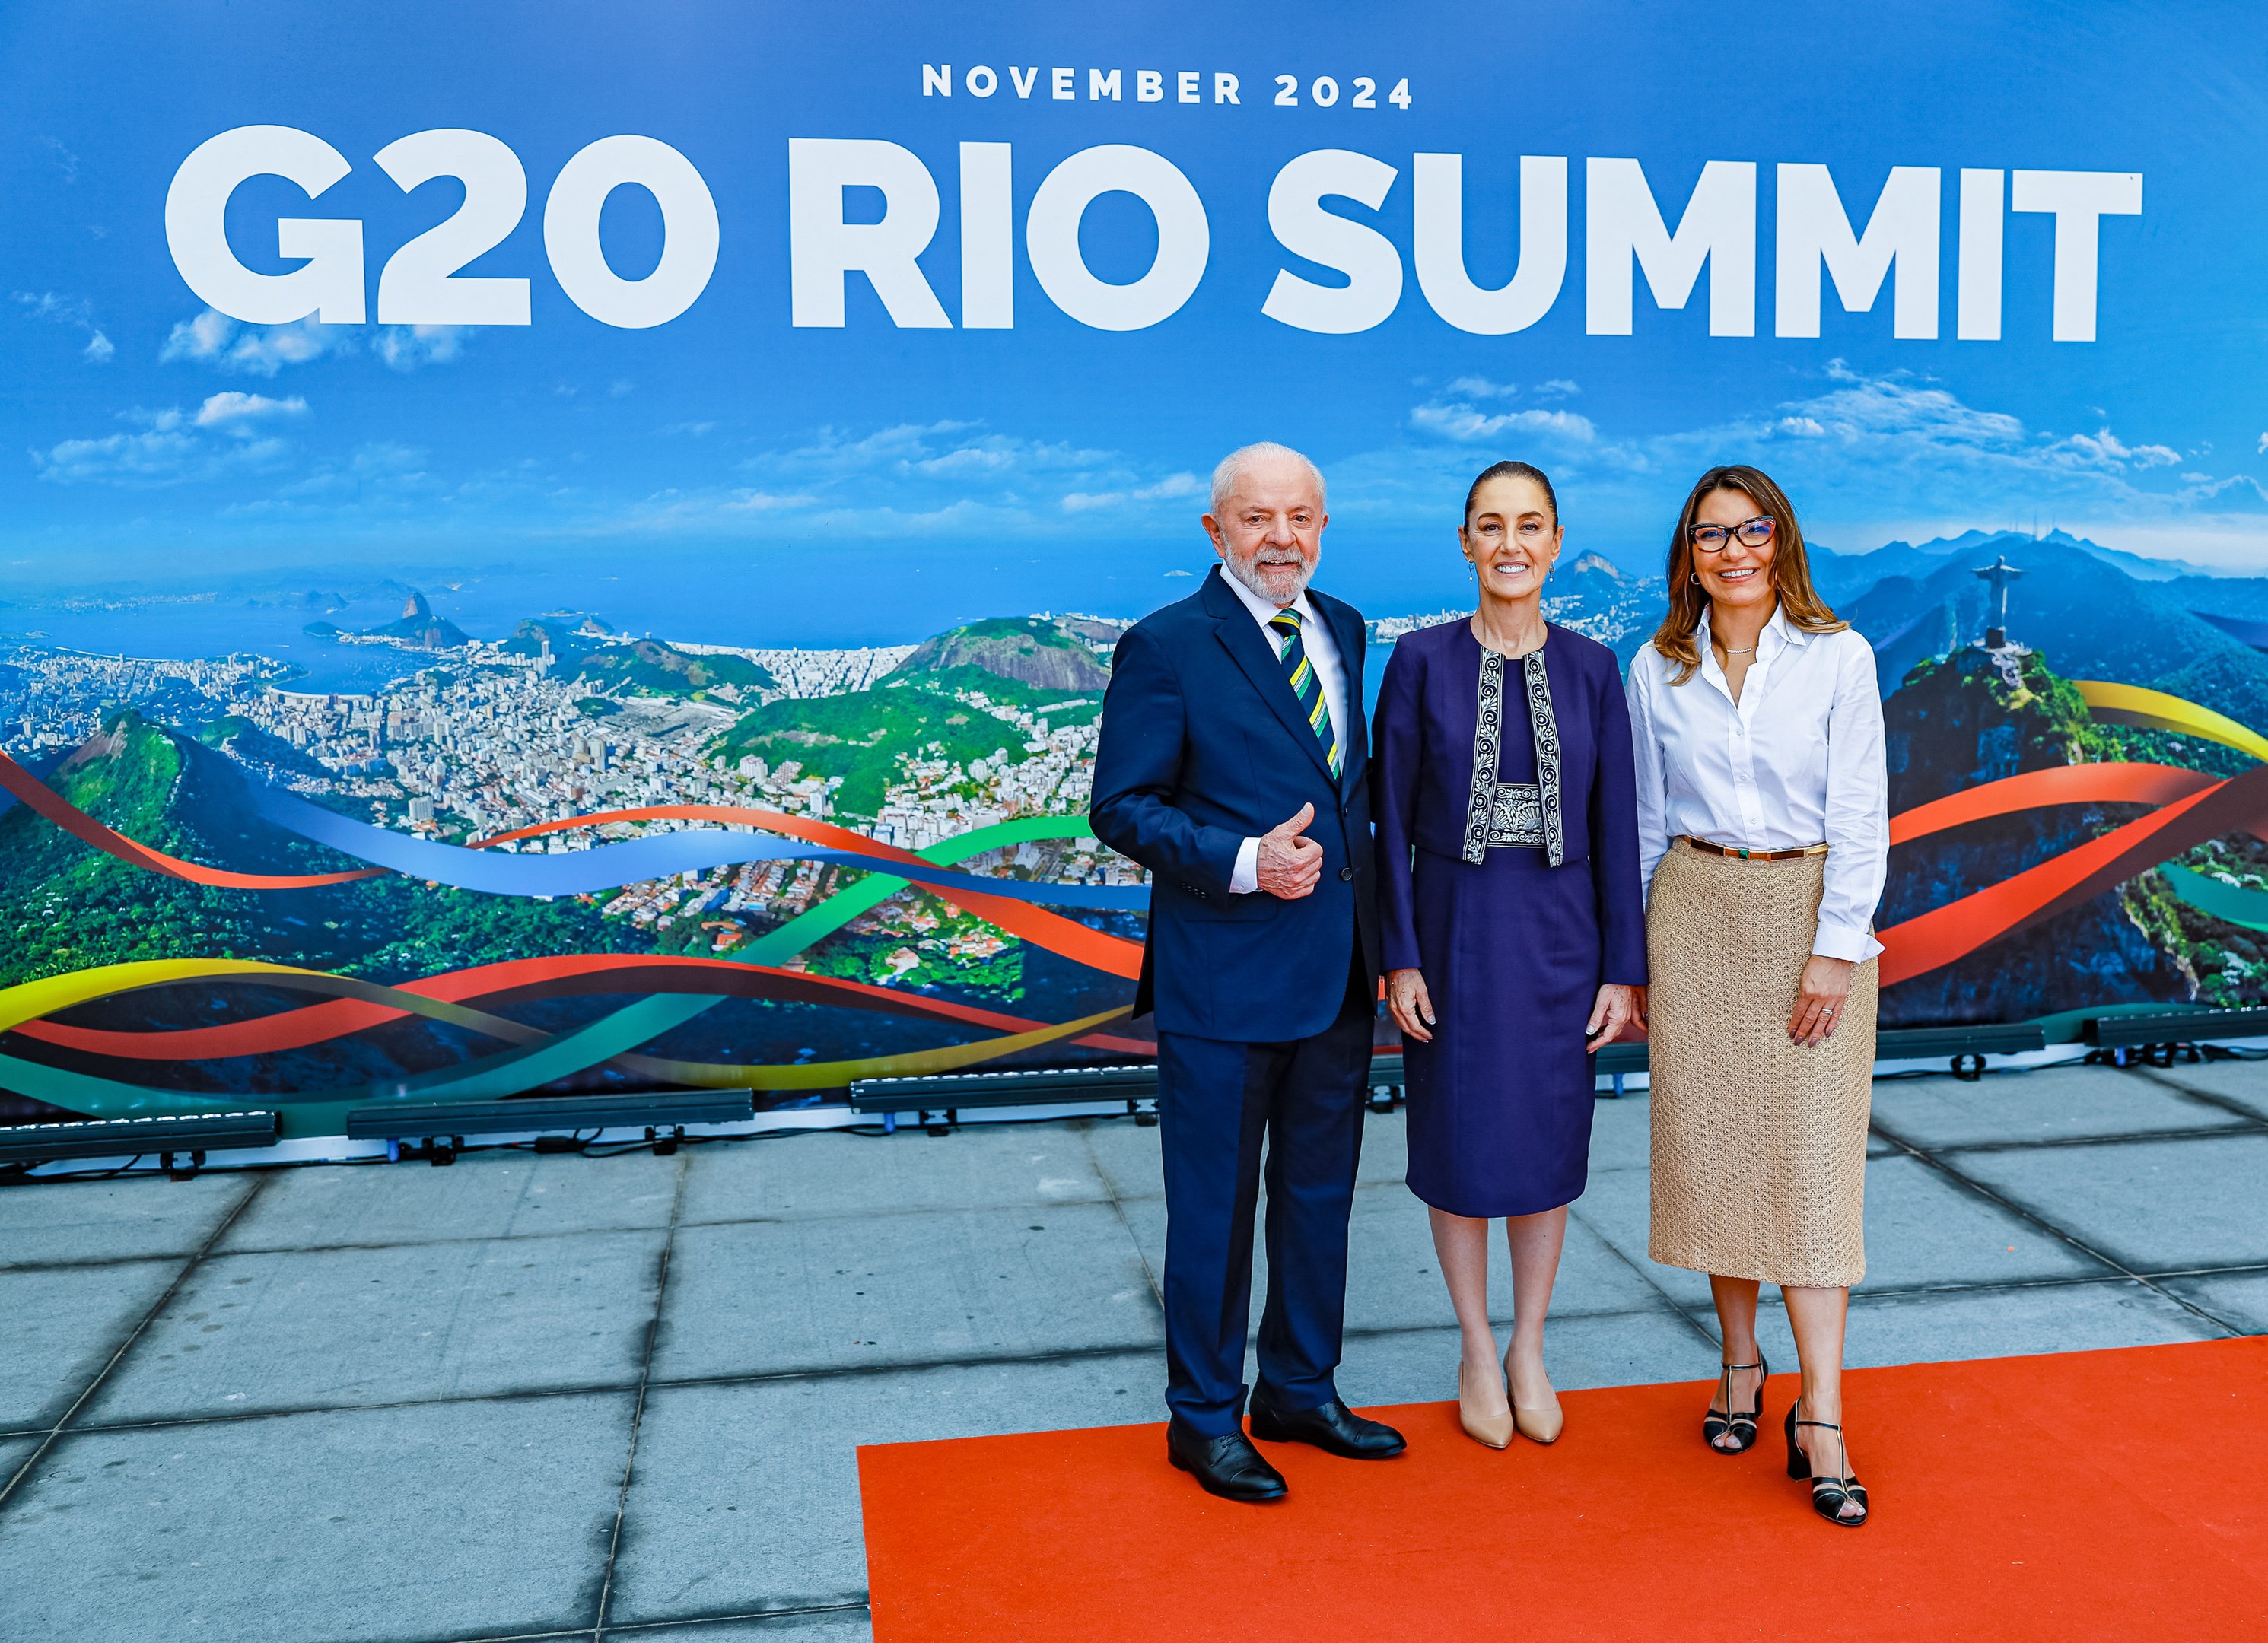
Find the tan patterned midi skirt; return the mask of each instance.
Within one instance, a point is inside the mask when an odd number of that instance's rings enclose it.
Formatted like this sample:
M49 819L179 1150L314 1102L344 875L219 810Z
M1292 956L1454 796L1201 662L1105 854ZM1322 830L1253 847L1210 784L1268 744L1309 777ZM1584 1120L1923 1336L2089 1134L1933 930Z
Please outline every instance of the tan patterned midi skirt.
M1857 966L1835 1036L1814 1050L1792 1043L1787 1026L1815 935L1826 857L1767 862L1715 856L1679 841L1660 860L1649 903L1653 1259L1688 1269L1784 1285L1852 1286L1864 1277L1863 1197L1877 1012L1877 965L1872 958Z

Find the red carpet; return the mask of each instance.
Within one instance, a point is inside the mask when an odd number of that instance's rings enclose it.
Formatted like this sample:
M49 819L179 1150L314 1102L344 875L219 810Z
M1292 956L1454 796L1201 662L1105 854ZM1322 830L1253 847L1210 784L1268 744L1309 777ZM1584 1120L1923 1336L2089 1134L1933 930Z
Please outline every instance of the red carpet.
M1160 1425L865 1448L859 1456L877 1643L1202 1643L1620 1639L1992 1640L2268 1639L2268 1338L2242 1340L1855 1371L1846 1390L1860 1474L1873 1493L1876 1522L1854 1533L1812 1517L1806 1486L1786 1478L1780 1428L1795 1377L1774 1376L1761 1446L1740 1459L1712 1456L1697 1435L1706 1383L1567 1393L1567 1432L1558 1445L1487 1451L1463 1437L1447 1403L1378 1411L1409 1434L1410 1452L1391 1463L1345 1463L1300 1446L1265 1446L1293 1489L1288 1502L1256 1508L1215 1500L1165 1463Z

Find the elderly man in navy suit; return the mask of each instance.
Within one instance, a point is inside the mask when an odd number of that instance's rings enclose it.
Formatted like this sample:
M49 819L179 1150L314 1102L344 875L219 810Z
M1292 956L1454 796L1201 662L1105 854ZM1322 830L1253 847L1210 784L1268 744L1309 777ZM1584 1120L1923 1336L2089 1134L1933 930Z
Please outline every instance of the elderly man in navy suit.
M1312 462L1284 446L1261 444L1235 451L1216 469L1204 526L1220 561L1194 595L1140 621L1119 642L1102 721L1091 815L1097 837L1152 873L1149 934L1136 1010L1155 1009L1167 1239L1163 1287L1168 1356L1168 1457L1214 1494L1248 1502L1282 1499L1285 1481L1246 1437L1244 1368L1256 1210L1265 1139L1269 1280L1250 1397L1251 1438L1309 1443L1347 1458L1386 1459L1405 1448L1399 1433L1348 1410L1332 1380L1341 1353L1350 1209L1358 1163L1380 962L1362 686L1365 627L1357 610L1309 588L1327 519L1323 479Z

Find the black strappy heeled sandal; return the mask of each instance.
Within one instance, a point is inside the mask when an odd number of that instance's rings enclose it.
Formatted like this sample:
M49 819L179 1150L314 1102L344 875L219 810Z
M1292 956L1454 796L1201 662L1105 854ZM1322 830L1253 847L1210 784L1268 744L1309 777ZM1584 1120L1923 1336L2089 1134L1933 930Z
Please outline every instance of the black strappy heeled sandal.
M1838 1425L1797 1419L1800 1399L1789 1409L1786 1429L1788 1451L1788 1475L1792 1479L1812 1482L1812 1509L1825 1520L1839 1527L1861 1528L1872 1520L1867 1491L1852 1474L1831 1477L1815 1474L1795 1436L1798 1427L1808 1427L1837 1432L1840 1446L1842 1428ZM1861 1511L1858 1517L1845 1517L1841 1514L1845 1504L1856 1504ZM1847 1448L1845 1451L1845 1464L1847 1468Z
M1771 1372L1760 1352L1760 1361L1754 1364L1722 1365L1718 1387L1727 1408L1722 1413L1712 1406L1705 1412L1702 1427L1705 1441L1714 1453L1731 1456L1747 1453L1758 1441L1764 1404L1764 1389ZM1732 1409L1731 1376L1734 1373L1755 1368L1763 1372L1757 1386L1756 1406L1744 1413ZM1735 1439L1735 1448L1721 1448L1716 1439L1728 1434Z

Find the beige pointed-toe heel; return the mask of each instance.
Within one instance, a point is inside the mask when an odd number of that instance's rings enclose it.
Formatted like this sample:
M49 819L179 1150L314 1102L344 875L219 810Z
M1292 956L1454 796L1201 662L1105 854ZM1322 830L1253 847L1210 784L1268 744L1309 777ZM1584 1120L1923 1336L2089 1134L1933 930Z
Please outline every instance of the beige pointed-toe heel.
M1467 1434L1481 1444L1498 1450L1506 1448L1514 1435L1515 1417L1509 1410L1502 1415L1489 1415L1478 1412L1466 1397L1462 1363L1458 1372L1458 1406L1461 1425Z
M1519 1434L1540 1444L1549 1445L1557 1441L1564 1430L1564 1414L1555 1390L1549 1403L1542 1405L1522 1405L1513 1404L1513 1421ZM1512 1375L1507 1354L1505 1374L1509 1402Z
M1539 1406L1513 1405L1513 1420L1519 1434L1540 1444L1549 1445L1557 1441L1564 1430L1564 1413L1555 1394L1550 1405Z

